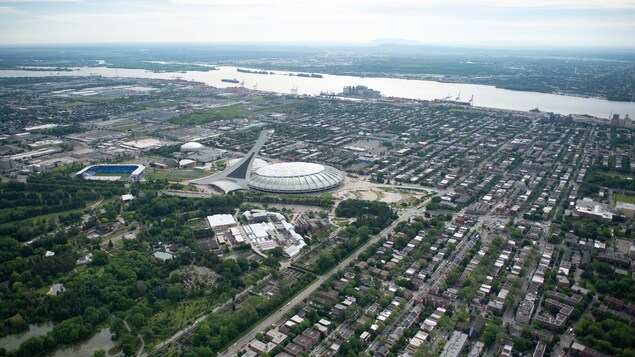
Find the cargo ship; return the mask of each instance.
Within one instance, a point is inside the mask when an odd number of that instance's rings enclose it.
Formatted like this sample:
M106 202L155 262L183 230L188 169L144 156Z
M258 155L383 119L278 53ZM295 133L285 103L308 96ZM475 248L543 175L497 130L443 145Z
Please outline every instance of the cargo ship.
M233 83L235 84L239 83L239 80L235 79L221 79L221 82L229 83Z

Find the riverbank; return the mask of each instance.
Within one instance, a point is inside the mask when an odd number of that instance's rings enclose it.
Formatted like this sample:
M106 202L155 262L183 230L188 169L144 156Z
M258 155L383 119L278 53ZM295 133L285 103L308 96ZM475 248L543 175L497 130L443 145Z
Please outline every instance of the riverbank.
M517 91L476 84L445 83L436 81L373 77L361 77L321 74L323 78L318 79L299 76L289 76L289 71L276 71L272 74L265 76L257 74L239 72L237 67L220 66L216 71L202 72L197 71L175 72L153 72L144 70L100 67L78 67L72 71L50 72L15 70L0 70L0 77L10 78L21 77L74 76L89 76L93 75L114 78L178 79L199 82L219 88L241 87L279 94L308 95L312 96L330 92L339 93L345 86L362 85L381 92L382 96L398 98L428 100L460 97L463 101L472 99L475 106L508 110L525 111L538 107L541 111L567 115L589 115L599 118L608 118L613 113L635 117L635 102L618 102L595 98L585 98L562 95ZM223 78L235 78L240 81L240 85L222 82ZM260 69L248 69L256 72Z

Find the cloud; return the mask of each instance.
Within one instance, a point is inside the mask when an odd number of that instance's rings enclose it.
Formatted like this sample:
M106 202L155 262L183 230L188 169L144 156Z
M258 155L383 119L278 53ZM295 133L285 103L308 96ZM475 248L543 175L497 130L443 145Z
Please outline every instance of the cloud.
M0 3L25 4L30 3L73 3L80 2L80 0L0 0Z
M0 6L0 15L20 15L25 14L23 11L16 9L12 7Z
M608 42L630 44L634 35L635 21L630 21L631 9L617 10L616 7L635 7L635 0L485 0L167 0L161 1L115 0L116 4L75 0L0 0L9 6L0 7L0 14L15 15L28 6L20 7L14 3L58 2L60 6L36 6L40 11L30 9L28 24L25 16L0 24L0 42L155 42L203 41L208 42L368 42L378 38L398 38L430 43L469 43L473 41L510 41L532 43L604 44ZM608 11L596 11L590 7L601 5ZM78 1L76 5L61 6L62 2Z
M580 9L635 9L635 1L629 0L506 0L479 0L481 3L499 7L534 7L557 8Z
M524 7L564 8L575 9L635 9L635 1L631 0L396 0L388 2L383 0L352 0L353 3L366 3L370 5L384 4L396 7L409 5L414 6L428 7L445 6L484 6L505 8Z
M285 0L278 1L272 0L237 0L233 1L221 0L172 0L171 3L177 5L184 6L191 5L214 6L253 6L272 5L279 4Z
M403 6L414 6L423 8L428 7L471 6L507 8L524 7L562 8L575 9L635 9L635 1L631 0L394 0L390 1L386 0L288 0L196 0L171 0L171 4L182 5L232 6L238 6L251 5L255 6L264 5L279 5L283 3L287 5L302 6L319 5L323 6L346 5L351 7L384 5L396 8ZM37 1L35 0L25 0L28 1Z

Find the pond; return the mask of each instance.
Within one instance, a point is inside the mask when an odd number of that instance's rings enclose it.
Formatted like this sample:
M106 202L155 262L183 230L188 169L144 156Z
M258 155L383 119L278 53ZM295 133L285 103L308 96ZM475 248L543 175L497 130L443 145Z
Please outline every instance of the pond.
M53 329L53 323L48 322L43 324L35 324L29 325L29 329L25 332L17 334L10 335L0 338L0 347L1 347L8 351L14 350L19 348L20 344L32 337L41 336L46 334Z

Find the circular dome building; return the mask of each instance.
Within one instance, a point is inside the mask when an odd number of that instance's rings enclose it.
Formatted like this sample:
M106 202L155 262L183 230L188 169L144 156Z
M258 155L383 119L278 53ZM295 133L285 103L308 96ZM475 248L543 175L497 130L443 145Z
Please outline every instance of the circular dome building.
M183 152L194 152L198 151L204 147L205 146L197 142L189 142L182 145L181 144L180 151Z
M253 162L252 170L257 170L265 166L266 166L270 164L266 161L259 158L255 158ZM229 167L233 166L241 160L243 158L235 158L227 161L227 167Z
M291 162L267 165L252 172L248 182L249 187L256 190L275 193L308 193L317 192L330 189L338 186L343 182L344 176L340 171L332 167L319 164L302 162Z

